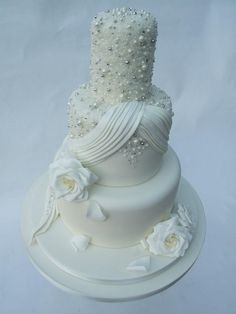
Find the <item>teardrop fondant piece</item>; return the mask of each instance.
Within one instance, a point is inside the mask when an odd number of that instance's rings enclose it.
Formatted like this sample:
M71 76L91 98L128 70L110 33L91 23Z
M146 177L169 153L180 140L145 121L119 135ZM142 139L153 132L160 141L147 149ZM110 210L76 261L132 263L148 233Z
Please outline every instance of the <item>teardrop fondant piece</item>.
M103 212L99 204L94 200L90 200L89 203L86 214L86 217L89 219L97 221L103 221L107 219L107 218Z

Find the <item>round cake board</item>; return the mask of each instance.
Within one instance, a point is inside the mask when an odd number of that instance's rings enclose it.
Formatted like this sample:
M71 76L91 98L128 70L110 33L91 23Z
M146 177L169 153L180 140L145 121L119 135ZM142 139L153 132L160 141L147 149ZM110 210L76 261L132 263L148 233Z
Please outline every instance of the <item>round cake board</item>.
M23 208L21 228L23 239L26 245L28 254L33 264L43 276L56 286L66 291L101 301L113 302L126 301L143 298L154 294L160 292L173 284L178 280L189 270L196 260L199 254L204 241L206 226L204 211L202 204L197 194L190 184L183 177L181 179L176 199L177 203L184 204L188 209L193 221L193 237L189 247L184 256L177 258L165 257L151 254L139 244L128 248L114 249L100 247L93 245L89 246L86 251L76 252L73 248L70 241L73 236L63 223L59 217L47 232L38 236L37 242L32 244L30 240L33 228L40 219L45 203L45 196L48 183L47 175L45 174L36 181L31 188L28 194ZM151 262L151 266L149 272L129 271L126 268L131 261L144 256L150 256Z

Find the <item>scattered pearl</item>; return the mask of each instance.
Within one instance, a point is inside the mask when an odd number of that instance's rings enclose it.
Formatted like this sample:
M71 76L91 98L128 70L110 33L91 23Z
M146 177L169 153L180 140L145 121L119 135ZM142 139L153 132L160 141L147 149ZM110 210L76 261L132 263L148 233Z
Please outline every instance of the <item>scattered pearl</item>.
M144 36L141 35L139 38L139 42L140 40L141 42L144 40Z

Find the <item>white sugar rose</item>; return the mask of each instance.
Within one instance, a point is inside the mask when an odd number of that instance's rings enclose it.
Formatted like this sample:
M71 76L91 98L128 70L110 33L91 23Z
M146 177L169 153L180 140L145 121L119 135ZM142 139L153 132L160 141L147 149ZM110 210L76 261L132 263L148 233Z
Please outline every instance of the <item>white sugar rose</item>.
M79 160L69 157L67 158L61 158L53 162L49 167L49 184L53 189L55 193L56 198L62 198L69 202L74 200L79 201L88 200L88 192L87 187L95 183L98 179L98 177L88 169L83 167Z
M172 257L176 257L183 256L190 243L192 236L187 227L181 226L179 220L177 216L173 216L173 217L163 222L159 223L154 227L154 231L147 237L146 242L148 243L150 252L154 253L156 255L160 255Z

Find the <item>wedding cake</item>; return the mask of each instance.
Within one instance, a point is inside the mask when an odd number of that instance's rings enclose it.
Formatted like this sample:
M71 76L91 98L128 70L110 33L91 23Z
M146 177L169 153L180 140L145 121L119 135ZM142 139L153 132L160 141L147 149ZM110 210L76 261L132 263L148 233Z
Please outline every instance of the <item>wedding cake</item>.
M129 260L125 271L149 272L151 263L151 258L157 256L176 258L185 254L192 239L192 218L186 205L177 201L176 196L179 186L181 175L180 163L175 152L168 144L173 115L171 99L166 92L152 84L154 57L157 35L157 21L151 14L141 10L122 8L99 13L93 20L91 26L91 47L90 80L72 93L68 103L68 122L69 132L49 167L44 209L32 231L31 246L35 246L59 219L70 236L67 246L78 253L83 252L83 259L91 250L109 249L113 252L139 246L144 254Z

